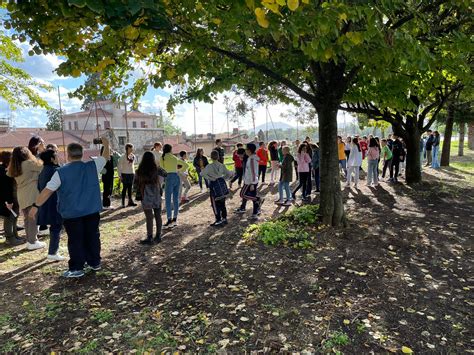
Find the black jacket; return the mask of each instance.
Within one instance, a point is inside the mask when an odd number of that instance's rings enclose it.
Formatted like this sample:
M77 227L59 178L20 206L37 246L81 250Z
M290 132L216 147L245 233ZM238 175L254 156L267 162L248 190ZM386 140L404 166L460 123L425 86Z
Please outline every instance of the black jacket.
M0 215L5 216L10 216L11 212L7 209L5 203L14 203L15 199L14 195L15 183L14 179L6 175L6 168L2 165L0 165Z
M428 138L426 142L425 149L428 150L432 150L432 148L434 141L434 136L432 133Z

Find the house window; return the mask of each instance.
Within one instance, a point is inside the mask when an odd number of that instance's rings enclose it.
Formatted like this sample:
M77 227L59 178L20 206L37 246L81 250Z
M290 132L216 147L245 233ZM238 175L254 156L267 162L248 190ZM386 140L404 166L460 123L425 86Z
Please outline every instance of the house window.
M68 123L68 129L71 130L72 130L72 126L70 120Z
M134 121L132 123L132 128L137 128L137 123L138 122Z
M74 121L74 130L79 130L78 123L78 121Z
M110 121L104 121L104 128L106 129L110 129Z
M119 144L120 146L124 146L126 143L126 137L122 136L119 136L118 139L119 140Z
M141 128L146 128L146 124L145 121L141 121Z

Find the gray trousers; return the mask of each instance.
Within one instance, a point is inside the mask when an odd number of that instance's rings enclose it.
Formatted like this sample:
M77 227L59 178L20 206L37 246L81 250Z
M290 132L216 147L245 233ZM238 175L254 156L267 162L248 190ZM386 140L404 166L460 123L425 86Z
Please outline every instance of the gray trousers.
M36 219L35 218L31 219L29 216L29 212L31 208L31 206L28 207L22 210L22 211L24 218L24 222L26 235L28 243L34 243L37 241L38 227L36 223Z
M17 218L13 216L13 214L8 215L10 216L0 216L1 217L3 218L3 222L5 234L6 240L10 239L19 237L18 236L17 227Z

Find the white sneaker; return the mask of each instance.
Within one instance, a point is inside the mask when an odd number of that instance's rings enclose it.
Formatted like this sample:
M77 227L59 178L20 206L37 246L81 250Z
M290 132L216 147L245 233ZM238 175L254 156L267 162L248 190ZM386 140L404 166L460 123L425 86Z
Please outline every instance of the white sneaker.
M52 255L48 254L47 257L48 260L57 261L61 261L65 260L65 257L61 256L62 255L56 254Z
M39 241L34 242L36 243L27 243L27 249L30 250L35 250L40 249L46 247L46 243Z

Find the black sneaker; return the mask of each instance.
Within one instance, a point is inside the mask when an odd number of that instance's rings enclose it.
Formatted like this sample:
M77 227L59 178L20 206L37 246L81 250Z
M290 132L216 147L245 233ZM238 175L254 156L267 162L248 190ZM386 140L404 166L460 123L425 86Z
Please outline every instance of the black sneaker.
M218 221L216 221L210 224L211 227L220 226L218 225L222 224L222 221L220 220Z
M173 223L171 219L166 220L168 221L162 226L166 228L171 227Z
M153 242L157 244L161 242L162 240L160 235L156 235L154 239L153 238Z
M228 223L227 219L225 217L222 221L223 226L224 225L227 225Z
M149 245L153 244L153 240L152 236L146 236L148 237L139 241L139 244L145 245Z
M177 226L177 220L178 219L174 218L173 217L171 227L173 227Z
M134 207L138 205L134 202L132 201L131 201L128 202L128 207Z
M26 241L26 240L22 238L16 237L9 237L7 238L6 239L6 244L10 246L16 246L21 245L27 242Z

